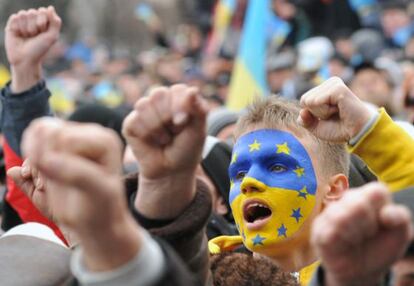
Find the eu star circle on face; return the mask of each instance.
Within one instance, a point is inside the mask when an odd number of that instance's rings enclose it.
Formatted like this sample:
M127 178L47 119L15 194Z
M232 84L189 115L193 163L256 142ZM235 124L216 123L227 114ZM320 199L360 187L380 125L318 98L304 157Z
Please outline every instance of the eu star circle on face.
M317 186L317 182L311 159L304 146L290 132L272 129L261 129L246 134L239 138L233 150L233 156L229 171L231 182L230 199L233 215L241 233L246 247L255 252L260 252L265 248L287 239L299 231L306 220L310 215L315 205L315 197Z

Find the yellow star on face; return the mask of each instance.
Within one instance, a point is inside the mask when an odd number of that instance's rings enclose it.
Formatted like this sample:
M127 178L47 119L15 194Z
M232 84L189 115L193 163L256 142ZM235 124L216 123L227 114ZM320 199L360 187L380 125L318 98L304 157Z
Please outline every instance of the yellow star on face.
M280 153L284 153L288 155L290 154L290 150L287 144L287 142L286 142L282 144L277 144L277 151L278 155Z
M232 189L234 185L234 184L233 180L230 180L230 189Z
M298 177L302 177L303 176L305 172L304 168L296 167L298 168L294 170L294 171Z
M235 163L237 160L237 153L234 153L232 157L231 164Z
M249 146L249 152L254 152L252 151L258 150L256 151L260 150L261 142L260 144L257 140L253 140L255 141L251 144L247 146Z

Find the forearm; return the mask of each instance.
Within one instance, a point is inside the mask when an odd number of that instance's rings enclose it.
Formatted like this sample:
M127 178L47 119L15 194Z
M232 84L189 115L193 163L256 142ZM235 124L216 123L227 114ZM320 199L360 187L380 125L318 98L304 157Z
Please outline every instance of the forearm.
M151 219L173 219L179 216L191 203L195 197L196 189L196 183L195 172L190 171L159 179L148 179L140 174L139 177L139 191L135 200L135 208L143 215Z
M42 78L42 68L40 64L26 64L18 66L11 66L12 81L11 82L11 91L16 94L21 93L28 90L39 82Z
M118 267L133 259L140 250L142 242L142 229L137 225L132 217L128 212L119 219L113 223L109 222L106 226L98 229L94 229L79 231L75 231L79 239L79 241L83 249L85 266L92 271L107 271Z
M1 129L3 132L9 146L13 149L16 154L20 155L20 145L23 132L34 119L44 116L51 115L51 113L48 102L51 93L48 91L44 82L40 80L28 89L18 94L12 92L10 85L8 85L2 89L0 97L3 107L1 121Z
M154 285L164 274L166 266L166 263L164 255L159 245L143 230L141 230L141 248L137 251L131 252L132 256L130 259L119 265L108 268L106 270L94 271L84 264L84 260L87 255L82 248L75 250L74 256L72 256L71 267L73 273L80 283L80 285L86 285L90 286L94 285L98 285L102 286L107 285ZM112 243L119 243L117 240ZM122 241L120 245L122 247Z
M379 180L387 184L393 192L410 186L414 186L414 178L412 174L414 171L414 140L404 130L394 123L390 117L382 110L379 117L373 125L362 137L355 145L350 147L350 151L356 154L362 158L374 173L378 176Z
M211 213L211 195L204 182L198 181L196 194L192 202L184 212L172 220L151 220L137 212L134 202L131 201L131 206L135 219L153 235L161 238L168 242L180 256L192 272L196 274L202 282L208 280L208 259L207 242L205 234L205 228ZM128 183L132 186L131 182Z

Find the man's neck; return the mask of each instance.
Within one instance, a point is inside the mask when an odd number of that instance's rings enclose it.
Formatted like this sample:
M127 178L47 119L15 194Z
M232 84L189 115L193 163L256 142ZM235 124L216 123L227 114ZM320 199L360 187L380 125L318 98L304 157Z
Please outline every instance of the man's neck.
M283 271L290 272L297 272L316 261L316 255L309 244L307 243L304 245L298 245L295 247L290 249L288 253L281 255L280 254L270 255L270 258L277 263L277 264Z

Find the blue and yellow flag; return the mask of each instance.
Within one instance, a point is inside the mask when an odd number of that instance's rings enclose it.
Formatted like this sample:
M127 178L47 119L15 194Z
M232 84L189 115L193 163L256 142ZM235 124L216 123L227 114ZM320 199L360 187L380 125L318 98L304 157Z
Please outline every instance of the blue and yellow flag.
M237 0L219 0L215 8L213 20L213 27L211 36L208 43L207 50L208 54L217 54L223 44L227 32L231 22L232 17L236 8Z
M249 1L245 20L238 53L233 70L227 102L228 109L239 110L247 106L255 96L259 96L265 94L267 89L265 74L265 65L267 38L267 31L266 27L271 13L269 0L256 0Z

